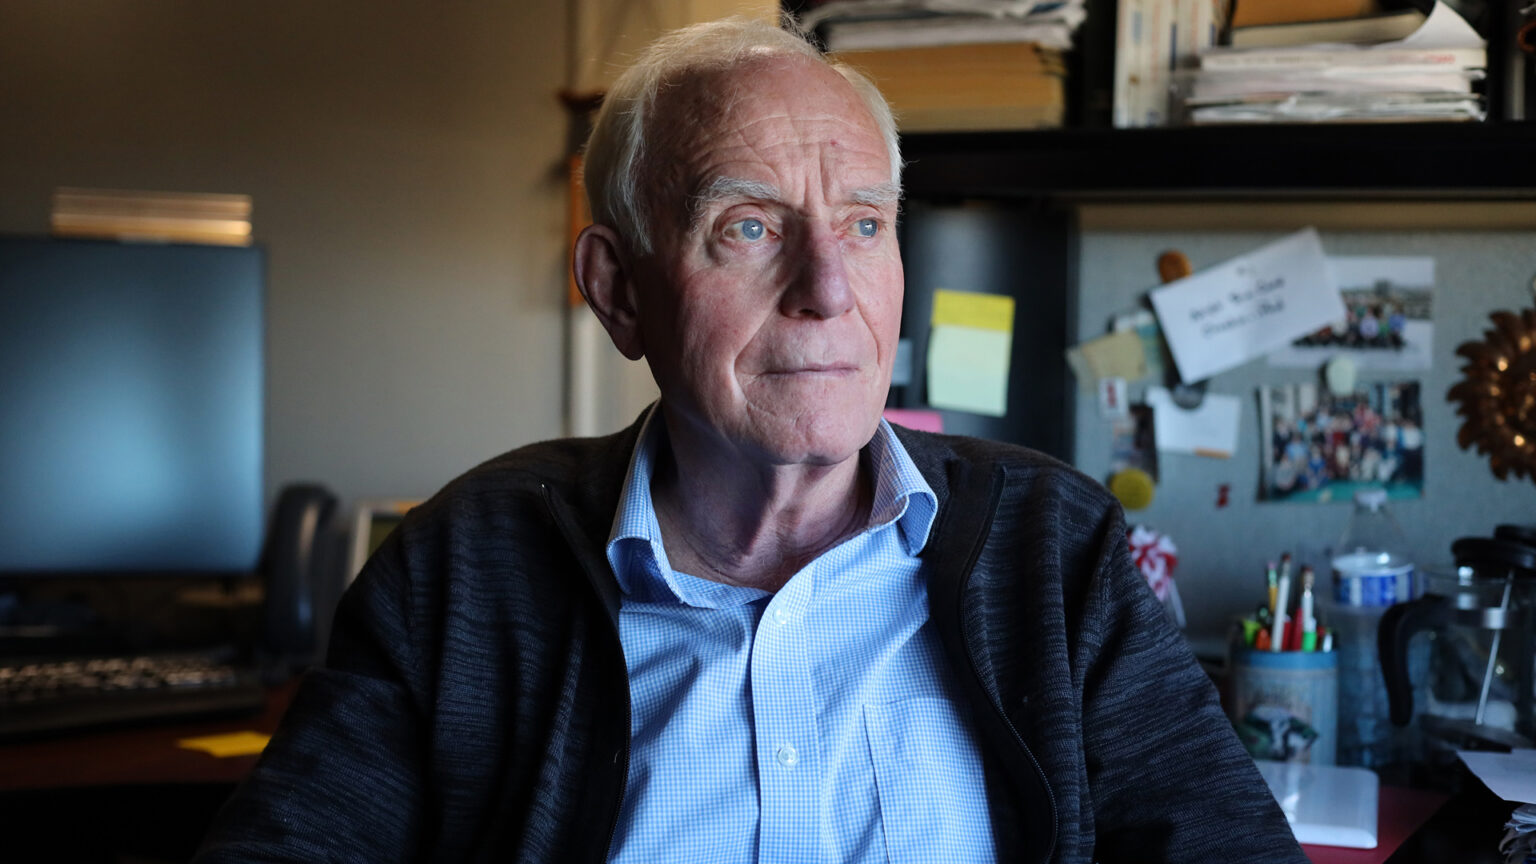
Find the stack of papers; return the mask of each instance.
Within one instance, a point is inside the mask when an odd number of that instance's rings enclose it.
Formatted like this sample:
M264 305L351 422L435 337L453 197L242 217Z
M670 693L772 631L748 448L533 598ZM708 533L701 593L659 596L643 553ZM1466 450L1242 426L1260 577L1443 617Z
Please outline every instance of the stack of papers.
M1085 0L830 0L802 14L799 22L808 30L819 29L829 51L840 51L953 44L1009 42L1028 42L1060 50L1070 49L1073 31L1086 19Z
M1179 81L1180 99L1192 123L1481 120L1487 115L1484 100L1472 87L1485 76L1486 42L1444 0L1438 0L1422 26L1404 39L1367 45L1317 44L1253 48L1217 48L1199 54L1199 67Z
M1465 765L1495 794L1504 800L1520 804L1512 813L1499 848L1504 853L1506 861L1526 861L1536 854L1536 803L1536 764L1536 749L1515 749L1508 753L1496 753L1473 751L1458 751L1458 755Z

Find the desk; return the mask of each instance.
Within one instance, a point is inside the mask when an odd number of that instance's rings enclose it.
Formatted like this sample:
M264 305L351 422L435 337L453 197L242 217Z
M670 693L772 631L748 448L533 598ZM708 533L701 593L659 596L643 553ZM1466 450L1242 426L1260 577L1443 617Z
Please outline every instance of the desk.
M185 860L196 846L215 812L256 761L255 755L221 758L176 746L184 738L251 730L269 734L275 730L297 687L297 680L270 690L265 708L259 715L192 722L139 725L0 745L0 858L8 862L168 862Z
M1437 792L1388 786L1380 786L1378 801L1378 846L1374 849L1354 849L1303 844L1303 850L1313 864L1382 864L1417 830L1429 820L1447 801L1447 796Z
M1304 845L1303 850L1313 864L1503 864L1503 856L1496 850L1513 805L1500 800L1474 779L1469 781L1469 789L1453 796L1425 790L1381 786L1378 807L1378 847L1370 850Z

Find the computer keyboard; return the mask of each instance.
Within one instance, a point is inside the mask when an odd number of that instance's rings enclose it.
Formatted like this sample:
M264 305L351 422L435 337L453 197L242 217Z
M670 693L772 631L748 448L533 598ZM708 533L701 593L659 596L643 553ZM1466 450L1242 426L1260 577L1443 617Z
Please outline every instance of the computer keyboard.
M125 656L61 659L42 662L12 660L0 662L0 740L125 723L255 713L265 705L265 692L255 671L224 662L216 655L197 653L161 653Z

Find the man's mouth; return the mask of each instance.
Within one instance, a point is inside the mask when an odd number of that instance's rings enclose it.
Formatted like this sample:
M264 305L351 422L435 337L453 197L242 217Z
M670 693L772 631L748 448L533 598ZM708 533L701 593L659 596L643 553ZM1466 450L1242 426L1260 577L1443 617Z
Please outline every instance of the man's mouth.
M852 374L858 371L858 365L853 363L809 363L779 366L765 370L764 375L835 375Z

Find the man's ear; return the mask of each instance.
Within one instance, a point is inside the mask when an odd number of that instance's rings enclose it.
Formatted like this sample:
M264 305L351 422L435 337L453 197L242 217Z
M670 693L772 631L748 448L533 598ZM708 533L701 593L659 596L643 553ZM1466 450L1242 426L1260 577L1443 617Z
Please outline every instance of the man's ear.
M638 360L645 354L639 326L636 288L629 259L616 232L606 226L593 224L583 229L576 240L573 263L576 285L620 352L629 360Z

